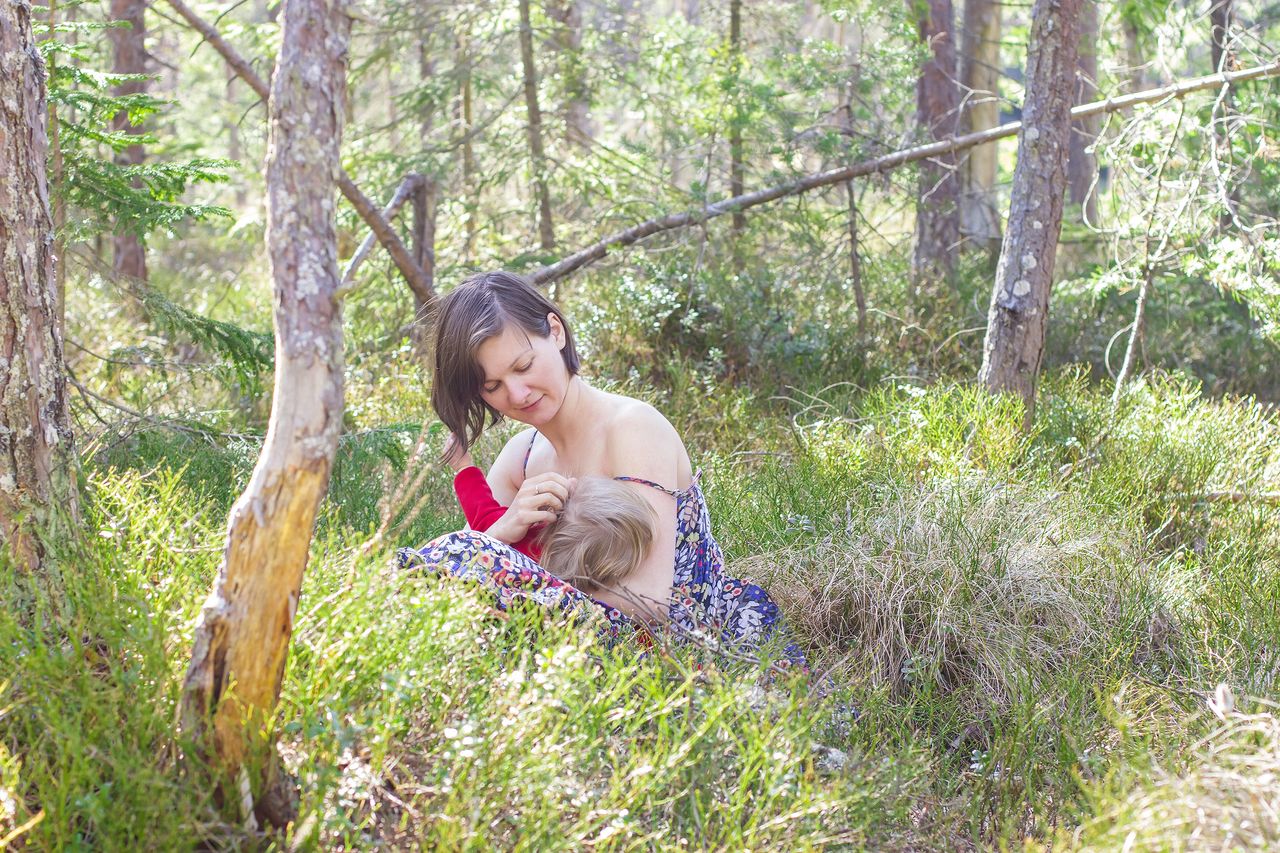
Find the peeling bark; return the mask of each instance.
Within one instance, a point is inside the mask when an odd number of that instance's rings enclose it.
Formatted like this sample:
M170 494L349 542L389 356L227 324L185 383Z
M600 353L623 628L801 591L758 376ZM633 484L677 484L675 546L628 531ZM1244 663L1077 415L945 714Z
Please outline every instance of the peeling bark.
M45 69L32 35L31 6L27 0L0 3L0 539L20 567L31 572L40 570L45 553L37 532L65 510L74 522L78 506L73 469L74 455L67 403L62 331L58 323L53 224L49 205L46 169L48 112Z
M196 626L192 661L184 683L181 717L186 734L208 753L231 786L245 773L251 785L257 818L281 826L287 818L288 797L282 796L273 738L266 735L278 697L317 509L326 489L340 433L343 407L343 345L334 218L349 33L348 0L290 0L285 4L281 50L271 88L267 182L267 244L275 290L276 374L272 412L262 451L247 488L231 510L222 566ZM222 803L231 810L241 800L224 787Z
M1032 423L1038 375L1043 355L1051 288L1067 184L1066 168L1075 80L1081 4L1087 0L1037 0L1033 6L1022 127L1008 222L994 283L979 381L993 392L1013 392L1023 399L1026 425Z

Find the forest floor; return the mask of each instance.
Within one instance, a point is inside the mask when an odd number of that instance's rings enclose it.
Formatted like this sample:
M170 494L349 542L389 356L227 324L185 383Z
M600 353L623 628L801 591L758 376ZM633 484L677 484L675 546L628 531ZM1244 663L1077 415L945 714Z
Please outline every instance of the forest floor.
M0 567L0 617L0 838L18 830L32 849L428 848L609 849L961 849L1258 849L1280 845L1279 731L1280 621L1280 418L1252 400L1206 400L1193 384L1160 376L1133 385L1113 410L1109 392L1067 371L1046 380L1033 433L1023 434L1019 408L962 385L901 386L807 398L798 412L729 387L654 401L671 413L703 470L715 530L734 570L774 590L817 675L762 681L751 664L720 661L703 648L603 648L592 631L529 610L497 615L472 588L395 569L391 546L360 556L418 430L413 423L351 431L344 439L307 573L278 718L282 756L299 789L299 818L287 833L268 837L218 818L203 775L174 741L175 715L196 613L216 571L227 511L256 458L256 438L211 441L197 434L145 428L96 452L85 470L89 543L66 547L56 586L36 588ZM427 475L425 512L393 536L393 545L413 545L461 524L443 470Z

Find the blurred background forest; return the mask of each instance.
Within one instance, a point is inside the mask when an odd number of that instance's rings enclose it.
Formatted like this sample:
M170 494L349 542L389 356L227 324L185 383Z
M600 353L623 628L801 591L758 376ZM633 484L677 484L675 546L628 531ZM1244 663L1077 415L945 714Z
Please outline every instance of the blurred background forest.
M393 224L424 264L428 285L446 289L476 269L510 268L529 273L630 225L959 132L1019 118L1029 9L1021 5L958 7L936 0L932 7L843 4L567 4L536 7L386 2L370 8L353 33L343 166L380 207L411 172L424 177ZM63 207L70 359L79 378L95 391L153 416L202 417L221 430L261 424L268 408L260 393L269 349L251 335L197 333L182 311L261 335L269 331L263 200L265 109L261 99L167 3L149 9L139 29L100 29L107 21L141 15L144 3L60 5L66 24L54 57L63 182L53 188ZM579 322L596 375L674 388L684 382L763 381L768 390L846 382L869 386L890 375L922 381L975 374L1017 143L1012 137L921 168L911 165L653 237L551 285ZM1118 372L1140 281L1153 279L1139 367L1181 372L1202 382L1205 392L1276 396L1277 284L1275 84L1263 81L1078 122L1073 135L1070 198L1056 274L1046 367L1081 364L1099 381ZM1265 5L1222 4L1231 23L1215 53L1213 16L1205 4L1085 4L1079 103L1214 72L1217 53L1234 69L1273 62L1276 12ZM408 328L423 303L377 245L353 276L346 317L352 429L421 416L421 400L393 391L422 384L407 354ZM267 80L279 38L278 5L255 1L195 9ZM926 248L950 281L922 287L912 269L915 210L949 204L957 196L955 241ZM919 15L933 15L954 114L920 128L916 90L931 48L919 39ZM354 254L368 227L344 204L339 239L343 260ZM108 94L132 90L129 123L113 115ZM123 195L113 183L127 174L151 190ZM529 71L521 58L522 15L531 35ZM114 68L148 75L124 84L104 75ZM538 144L531 145L528 119L535 104ZM74 346L92 340L102 360Z
M1280 470L1280 80L1272 77L1166 97L1074 122L1039 401L1028 429L1019 403L975 385L1019 146L1014 136L700 220L707 204L1021 118L1032 4L970 0L909 3L585 0L456 3L388 0L354 5L342 166L367 208L382 209L406 257L394 260L344 187L337 214L346 343L344 432L312 554L279 716L281 751L302 798L298 822L276 837L225 818L177 754L171 732L198 604L216 570L229 507L248 479L270 414L273 347L265 204L266 106L260 90L279 54L281 3L264 0L51 0L33 13L49 73L49 169L73 420L93 541L62 564L66 598L0 622L0 831L44 849L301 847L786 848L1260 849L1280 843L1277 614ZM575 324L589 381L649 400L670 418L707 474L712 515L731 561L776 591L816 664L839 683L834 700L722 678L694 650L665 659L600 654L589 637L519 617L493 626L479 600L399 577L361 544L411 545L461 525L446 476L414 449L420 432L434 445L425 354L433 299L476 270L514 269L540 280ZM1278 61L1280 4L1263 0L1084 2L1073 100L1083 104ZM686 211L692 222L619 247L566 275L554 265L613 233ZM487 462L505 434L487 437L477 453ZM839 702L863 709L851 725Z

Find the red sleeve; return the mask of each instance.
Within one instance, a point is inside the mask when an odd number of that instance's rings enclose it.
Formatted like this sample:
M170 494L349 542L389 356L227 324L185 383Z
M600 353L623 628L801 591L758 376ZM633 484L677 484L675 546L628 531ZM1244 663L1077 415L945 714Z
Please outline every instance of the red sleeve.
M469 526L476 531L485 531L506 512L507 507L500 505L495 499L482 471L477 466L471 466L458 472L454 479L454 489Z
M476 465L458 471L454 479L454 490L468 524L472 529L483 532L504 515L508 507L500 505L495 499L482 471ZM536 541L541 528L531 528L524 538L511 547L537 561L541 556L541 550Z

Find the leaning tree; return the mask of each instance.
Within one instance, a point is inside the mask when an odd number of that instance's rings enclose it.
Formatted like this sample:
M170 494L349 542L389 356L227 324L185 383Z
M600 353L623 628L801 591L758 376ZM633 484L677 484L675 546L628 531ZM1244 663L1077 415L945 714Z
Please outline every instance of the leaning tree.
M256 816L279 826L291 816L290 797L280 781L274 744L267 734L278 698L317 509L326 490L338 442L343 410L343 344L334 216L349 34L348 0L286 0L281 49L270 93L267 177L267 247L274 285L275 377L272 411L263 448L248 486L231 510L222 564L196 628L192 661L183 687L182 718L185 734L205 751L224 780L236 786L221 793L229 812L251 796Z
M35 530L47 527L58 509L75 516L77 502L73 466L74 457L66 396L66 383L54 266L54 229L50 211L45 162L48 154L46 72L32 34L31 5L27 0L0 3L0 348L0 538L17 564L28 571L40 569L45 553Z
M1036 0L1033 9L1026 78L1026 93L1009 214L993 289L979 380L992 392L1014 392L1023 399L1026 424L1032 423L1036 387L1045 345L1050 293L1068 179L1066 171L1074 97L1080 12L1083 0Z

